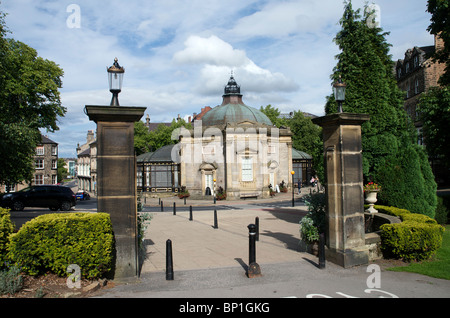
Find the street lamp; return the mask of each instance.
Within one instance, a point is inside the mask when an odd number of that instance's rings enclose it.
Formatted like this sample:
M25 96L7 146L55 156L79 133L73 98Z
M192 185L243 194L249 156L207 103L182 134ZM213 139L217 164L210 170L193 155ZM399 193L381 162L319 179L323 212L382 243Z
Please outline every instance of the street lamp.
M292 207L294 207L295 206L294 201L294 177L295 171L291 171L292 179Z
M115 57L113 65L111 67L107 68L109 85L110 92L113 94L110 106L119 106L118 95L121 91L123 79L123 74L124 76L125 69L119 65L117 57L116 59Z
M342 105L345 99L346 84L343 82L341 77L340 74L338 80L334 82L333 86L334 90L335 99L338 104L338 112L341 113L343 112Z

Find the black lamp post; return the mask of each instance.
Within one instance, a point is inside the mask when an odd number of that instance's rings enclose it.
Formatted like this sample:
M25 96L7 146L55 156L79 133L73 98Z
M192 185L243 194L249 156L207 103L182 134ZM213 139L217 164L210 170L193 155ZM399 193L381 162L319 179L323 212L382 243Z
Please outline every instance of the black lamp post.
M121 91L123 79L123 74L124 76L125 69L119 65L117 57L116 59L115 57L113 65L111 67L107 68L109 85L110 92L113 94L110 106L119 106L118 95Z
M292 207L296 206L295 205L294 196L294 177L295 171L291 171L292 179Z
M342 81L341 76L339 76L339 79L333 84L334 92L335 99L338 104L338 112L341 113L343 112L342 105L345 99L346 84Z

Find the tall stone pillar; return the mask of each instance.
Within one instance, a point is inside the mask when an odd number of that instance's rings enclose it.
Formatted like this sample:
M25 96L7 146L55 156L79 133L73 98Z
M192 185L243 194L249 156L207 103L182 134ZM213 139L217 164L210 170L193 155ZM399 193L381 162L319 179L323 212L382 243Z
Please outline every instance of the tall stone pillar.
M136 178L136 168L134 146L134 122L139 121L146 109L145 107L91 106L86 106L85 109L89 119L97 123L97 180L98 196L97 211L109 213L111 218L115 238L116 258L114 279L124 279L137 277L138 271L137 236Z
M326 235L327 245L326 256L328 260L345 268L368 263L368 251L365 246L364 209L362 161L361 130L362 123L369 120L369 115L365 114L343 113L339 113L313 119L313 122L323 128L324 155L326 179L327 211L327 231Z

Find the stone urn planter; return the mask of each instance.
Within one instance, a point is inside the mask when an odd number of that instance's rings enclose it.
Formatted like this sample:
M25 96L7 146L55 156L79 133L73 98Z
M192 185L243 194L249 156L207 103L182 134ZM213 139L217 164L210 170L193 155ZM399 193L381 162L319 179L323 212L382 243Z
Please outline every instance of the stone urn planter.
M366 194L365 203L369 204L369 208L365 210L365 212L372 213L376 213L379 211L374 208L374 205L377 201L377 193L380 191L378 190L367 191Z

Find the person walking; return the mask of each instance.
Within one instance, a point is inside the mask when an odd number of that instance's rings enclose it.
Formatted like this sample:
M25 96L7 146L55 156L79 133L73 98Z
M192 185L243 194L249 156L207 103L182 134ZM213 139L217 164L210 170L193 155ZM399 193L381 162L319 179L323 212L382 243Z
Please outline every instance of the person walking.
M302 193L301 192L301 181L299 178L298 183L298 194Z

